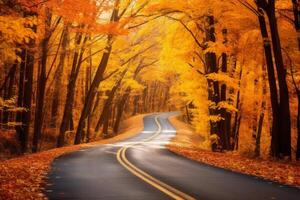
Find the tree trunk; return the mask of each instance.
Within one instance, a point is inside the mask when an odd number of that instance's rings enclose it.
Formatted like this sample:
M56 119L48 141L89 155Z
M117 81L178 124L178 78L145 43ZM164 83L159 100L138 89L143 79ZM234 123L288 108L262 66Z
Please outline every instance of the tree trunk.
M93 104L94 98L96 94L101 81L103 80L103 76L107 66L112 49L112 42L113 36L109 34L107 40L106 47L103 54L94 78L91 85L90 90L89 90L86 98L85 99L84 107L83 107L79 121L74 142L74 144L80 144L81 142L81 137L84 126L84 122L91 110L91 108ZM120 0L116 0L115 3L113 13L112 13L110 21L113 22L118 22L119 20L119 8Z
M41 62L39 66L40 68L40 72L38 75L38 79L37 100L35 113L34 130L33 137L32 150L33 152L37 152L39 147L38 147L41 136L42 133L41 133L43 125L44 101L45 96L46 80L47 82L46 72L48 53L48 45L50 38L51 34L50 36L49 30L51 25L51 14L49 10L50 9L46 9L45 14L46 14L45 25L45 34L41 44L41 49L42 53L41 58Z
M18 107L22 107L26 109L26 111L19 111L16 116L16 121L21 123L21 125L16 127L16 131L19 139L21 148L21 152L23 153L27 152L29 132L30 127L31 115L32 94L33 82L34 57L33 53L28 50L23 50L21 54L22 61L20 65L19 87L18 96ZM34 40L30 41L30 44L31 48L34 44Z
M116 135L118 133L119 127L122 117L125 106L131 90L129 87L125 92L125 93L121 98L118 103L117 110L117 112L115 122L113 129L113 131Z
M262 65L262 74L263 72L262 81L263 87L262 94L261 111L258 122L256 136L255 141L255 157L259 157L260 155L261 137L263 125L264 118L266 107L266 99L267 89L266 80L267 82L265 64L264 62Z
M189 111L189 107L187 106L190 104L186 105L185 106L186 113L187 119L187 121L190 125L191 123L191 119Z
M262 130L264 117L264 112L261 112L258 123L258 125L255 141L255 157L259 157L260 155L260 147L261 141L260 143ZM262 103L262 107L264 106Z
M143 98L142 96L143 100L142 109L142 113L146 113L147 111L147 95L149 87L148 84L143 91Z
M284 66L281 47L281 44L278 30L277 21L275 14L275 0L270 0L268 8L266 11L269 19L269 24L271 32L272 40L273 51L275 60L275 64L277 72L278 83L279 87L279 96L280 100L279 107L279 114L280 118L279 123L279 150L280 156L286 156L291 157L291 125L290 114L289 97L289 93L286 78L286 70Z
M300 91L297 91L298 108L297 119L297 143L296 158L298 160L300 160Z
M241 94L240 96L241 92L240 89L242 76L243 74L243 69L241 68L239 75L239 88L237 93L236 102L236 107L238 111L235 115L234 120L234 125L232 129L233 138L233 142L231 148L233 150L237 150L238 148L239 131L241 119Z
M58 115L58 110L60 106L60 101L62 82L63 74L65 66L65 60L67 53L67 49L68 43L69 38L68 25L65 25L63 32L62 48L62 52L60 56L60 62L59 60L58 68L55 75L56 78L55 82L53 98L51 110L51 126L56 128Z
M62 147L64 144L65 137L65 133L69 127L71 129L73 125L71 124L73 123L72 114L74 102L74 98L75 92L76 83L80 69L82 61L83 54L84 52L84 48L81 48L80 51L75 51L75 53L73 59L72 68L71 72L67 89L67 93L63 116L62 121L60 127L60 132L57 141L57 147ZM80 45L82 43L84 44L86 42L87 38L86 36L83 42L82 42L82 38L83 38L81 33L76 34L76 45Z
M109 134L109 124L111 116L112 106L108 106L110 107L107 109L106 115L105 113L105 118L103 120L103 138L108 138Z
M217 106L220 100L219 95L219 84L218 82L213 80L207 79L208 83L208 96L209 100ZM214 16L210 15L206 17L206 22L207 24L205 28L205 41L208 42L214 42L216 41L215 34L215 21ZM205 54L205 62L206 74L217 73L218 71L217 65L216 54L212 52L209 52ZM220 138L219 124L218 122L212 121L210 123L210 130L211 134L217 134ZM210 107L209 112L211 116L217 116L218 114L216 108Z
M104 105L102 112L96 126L95 131L98 132L105 121L107 117L108 119L110 115L109 113L111 109L115 95L121 84L123 79L126 74L128 70L127 68L126 71L125 69L121 75L120 79L118 81L109 93L108 98L105 102Z
M221 117L223 118L220 122L220 132L221 136L222 146L224 149L229 150L231 149L230 144L230 131L231 119L231 115L225 108L221 108L220 111ZM227 100L227 86L226 84L222 84L221 86L220 99L221 101L226 102ZM221 70L223 73L227 73L227 56L224 52L222 55L222 63Z
M13 94L13 89L15 77L17 66L17 64L13 64L10 70L9 71L7 82L6 80L5 83L4 88L3 93L4 91L3 98L4 100L8 100L8 99L12 98ZM6 108L4 108L3 113L2 120L2 124L4 124L6 126L5 124L7 124L9 120L9 111L6 110Z
M85 99L85 103L81 113L80 119L78 125L74 142L74 144L80 144L81 142L81 136L84 126L84 122L88 115L91 109L96 93L101 81L102 81L104 73L106 69L111 52L112 48L111 39L112 41L112 37L111 34L108 38L106 50L104 52L101 61L99 65L93 81L92 82L90 89L88 92L87 96Z
M299 0L292 0L293 7L294 21L294 26L297 32L297 37L298 47L299 52L300 50L300 18L299 5L300 7L299 2Z
M92 57L90 57L89 61L90 61L89 65L86 69L86 76L85 89L86 93L87 93L89 89L91 84L92 68ZM86 138L86 142L90 142L91 132L90 128L91 122L91 113L90 113L87 118L87 129ZM91 54L91 48L90 50L90 56Z
M258 7L258 10L260 14L258 17L261 33L263 39L263 43L266 61L267 67L268 77L270 92L271 101L272 113L272 120L271 137L272 135L271 144L271 152L272 156L277 157L279 157L279 125L280 121L279 116L279 109L278 98L276 82L274 67L274 65L272 55L271 43L268 34L265 20L264 13L262 8Z
M138 113L139 101L140 96L139 95L135 95L137 96L134 96L133 105L133 109L132 116L136 115Z

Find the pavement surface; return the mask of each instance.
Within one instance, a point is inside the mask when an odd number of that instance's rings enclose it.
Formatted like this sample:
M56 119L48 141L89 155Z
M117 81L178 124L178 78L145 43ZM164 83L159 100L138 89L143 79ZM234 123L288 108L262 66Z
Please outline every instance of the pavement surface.
M44 192L50 199L77 199L88 200L93 199L131 200L182 199L217 200L272 200L276 199L285 200L300 200L300 190L296 188L290 187L250 176L237 173L199 163L179 156L166 149L165 146L176 133L175 129L167 119L171 116L177 113L159 113L144 117L144 130L136 136L125 141L119 142L114 144L104 145L78 151L64 155L58 158L53 162L51 171L48 175L48 181Z

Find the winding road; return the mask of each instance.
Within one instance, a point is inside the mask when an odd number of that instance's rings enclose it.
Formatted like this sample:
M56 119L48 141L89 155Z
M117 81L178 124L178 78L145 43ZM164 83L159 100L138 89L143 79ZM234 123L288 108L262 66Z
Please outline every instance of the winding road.
M269 199L296 200L300 200L300 190L298 189L275 183L266 181L250 176L240 174L196 162L176 155L165 148L165 146L176 133L168 118L176 113L160 113L147 116L144 119L144 130L138 135L125 141L113 144L99 146L70 153L58 158L53 162L51 171L48 175L48 183L45 189L45 194L51 199L80 199L84 200L97 199L135 200L186 199L213 200L265 200Z

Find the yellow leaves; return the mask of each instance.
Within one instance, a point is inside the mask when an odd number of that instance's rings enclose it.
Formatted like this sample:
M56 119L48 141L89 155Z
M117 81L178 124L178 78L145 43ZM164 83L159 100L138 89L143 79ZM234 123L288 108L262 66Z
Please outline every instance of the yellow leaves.
M228 46L224 45L223 42L208 42L207 45L209 47L205 49L204 53L215 53L218 57L223 53L225 53L230 54L230 50Z
M31 27L37 23L37 21L35 17L27 17L25 18L7 15L5 16L0 16L0 25L1 29L0 31L1 35L0 40L0 55L3 59L0 60L0 64L5 61L10 62L14 62L15 60L20 61L20 58L15 54L20 51L20 49L16 46L29 43L30 40L35 38L37 36L36 35L31 28Z
M133 91L140 92L144 90L142 89L146 88L135 80L131 79L127 79L123 82L122 87L126 88L130 87Z
M238 109L234 106L225 101L222 101L218 103L217 108L218 110L225 109L226 111L231 113L238 112Z
M218 115L210 115L208 118L209 121L212 122L218 122L224 119L220 116Z
M238 89L238 81L236 79L232 78L227 74L219 72L220 73L213 73L206 75L206 78L209 80L216 81L214 82L219 82L221 84L226 84L226 85L235 89Z

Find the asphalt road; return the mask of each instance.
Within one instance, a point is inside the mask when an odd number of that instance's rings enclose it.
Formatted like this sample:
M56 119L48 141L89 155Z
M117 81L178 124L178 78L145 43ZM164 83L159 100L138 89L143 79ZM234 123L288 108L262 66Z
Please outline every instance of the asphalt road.
M217 200L263 200L267 199L300 200L300 190L298 189L263 180L253 177L236 173L199 163L176 155L166 149L165 144L176 134L175 130L167 118L175 113L164 113L144 117L144 130L137 136L122 142L108 145L103 145L93 148L78 151L60 157L55 160L52 165L52 170L48 176L48 183L45 190L45 194L51 199L80 199L84 200L95 199L129 199L127 200L184 199Z

